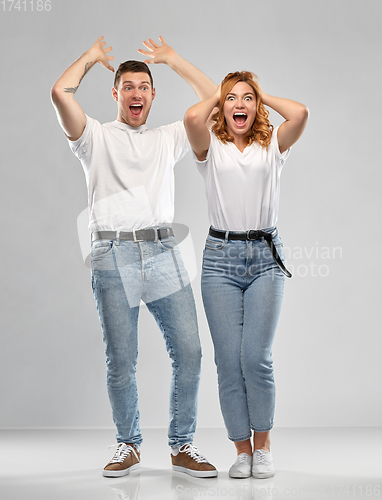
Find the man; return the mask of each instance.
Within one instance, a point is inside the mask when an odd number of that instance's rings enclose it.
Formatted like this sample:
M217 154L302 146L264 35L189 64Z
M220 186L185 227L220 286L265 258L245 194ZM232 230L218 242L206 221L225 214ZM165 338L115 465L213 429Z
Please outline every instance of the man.
M155 94L151 73L146 63L166 63L192 86L201 100L215 93L216 85L200 71L182 58L160 37L161 45L150 39L139 52L150 57L145 63L134 61L123 62L116 72L112 94L118 106L117 118L114 122L103 124L85 115L74 96L84 76L97 62L110 71L115 71L109 63L114 58L108 53L112 50L101 37L86 52L65 71L52 88L52 101L72 151L81 161L87 181L89 200L89 224L92 242L91 264L92 270L92 285L104 337L106 356L108 393L117 430L118 451L104 469L103 475L109 477L124 476L139 465L141 436L135 374L138 350L137 327L140 300L144 301L161 329L172 364L172 375L170 405L169 441L173 469L198 477L217 476L217 470L203 457L192 443L196 425L197 397L200 375L201 353L194 300L188 275L175 242L171 226L174 214L174 183L173 166L190 150L183 123L179 122L156 129L147 129L146 122Z

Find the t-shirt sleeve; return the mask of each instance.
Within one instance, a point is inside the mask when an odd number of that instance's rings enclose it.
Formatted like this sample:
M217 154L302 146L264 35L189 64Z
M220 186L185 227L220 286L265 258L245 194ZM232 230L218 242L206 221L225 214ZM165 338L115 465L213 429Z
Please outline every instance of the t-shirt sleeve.
M282 153L280 152L279 147L277 136L278 128L280 127L275 127L272 134L271 144L270 144L273 154L282 167L289 156L291 149L291 148L288 149Z
M212 152L214 140L218 140L211 130L210 131L210 143L209 147L207 151L206 158L203 160L198 160L198 159L194 151L192 151L192 154L197 166L200 171L206 168L210 164Z
M175 163L181 160L187 153L191 149L183 122L179 121L172 124L160 127L167 136L169 143L172 142L173 146L174 158Z
M86 115L86 125L84 130L80 138L75 141L68 139L69 146L75 156L80 160L90 159L92 153L93 145L93 135L94 131L97 126L101 126L98 121Z

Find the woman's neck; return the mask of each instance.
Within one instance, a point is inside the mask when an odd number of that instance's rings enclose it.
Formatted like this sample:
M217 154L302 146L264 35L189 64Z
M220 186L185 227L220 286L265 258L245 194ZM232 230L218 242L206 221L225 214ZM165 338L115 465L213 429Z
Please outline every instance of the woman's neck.
M234 141L233 141L235 145L239 150L242 153L247 146L247 141L245 137L241 136L234 136Z

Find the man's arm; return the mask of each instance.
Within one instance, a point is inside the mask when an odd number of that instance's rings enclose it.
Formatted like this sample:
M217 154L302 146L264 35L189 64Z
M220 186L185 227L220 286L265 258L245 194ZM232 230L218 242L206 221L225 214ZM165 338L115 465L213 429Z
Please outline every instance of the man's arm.
M51 89L51 98L57 114L58 120L65 133L70 140L77 140L82 134L86 124L86 117L81 107L74 98L74 95L87 72L98 62L111 71L115 71L109 63L115 57L105 55L112 50L112 47L105 48L106 42L103 42L103 37L100 37L89 50L88 50L70 66L64 72Z
M138 52L150 58L144 61L147 64L154 64L163 63L168 65L188 83L190 84L198 96L200 100L207 99L215 93L217 85L211 80L201 71L177 54L165 41L163 37L159 37L160 41L163 45L159 45L150 38L147 43L145 40L143 43L148 50L138 49Z

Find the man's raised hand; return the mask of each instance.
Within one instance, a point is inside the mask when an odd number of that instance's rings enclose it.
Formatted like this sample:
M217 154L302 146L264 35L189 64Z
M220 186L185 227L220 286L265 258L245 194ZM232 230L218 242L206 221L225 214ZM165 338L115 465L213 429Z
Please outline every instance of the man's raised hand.
M100 63L103 66L110 71L114 72L114 68L109 64L109 61L113 60L114 56L106 55L112 50L112 46L105 48L106 44L102 35L93 45L91 49L94 53L96 57L96 62Z
M143 44L148 50L138 49L138 52L150 58L143 61L147 64L156 64L161 63L168 64L172 57L176 56L175 50L170 47L160 35L159 39L162 45L157 44L154 40L148 38L148 41L144 41Z

